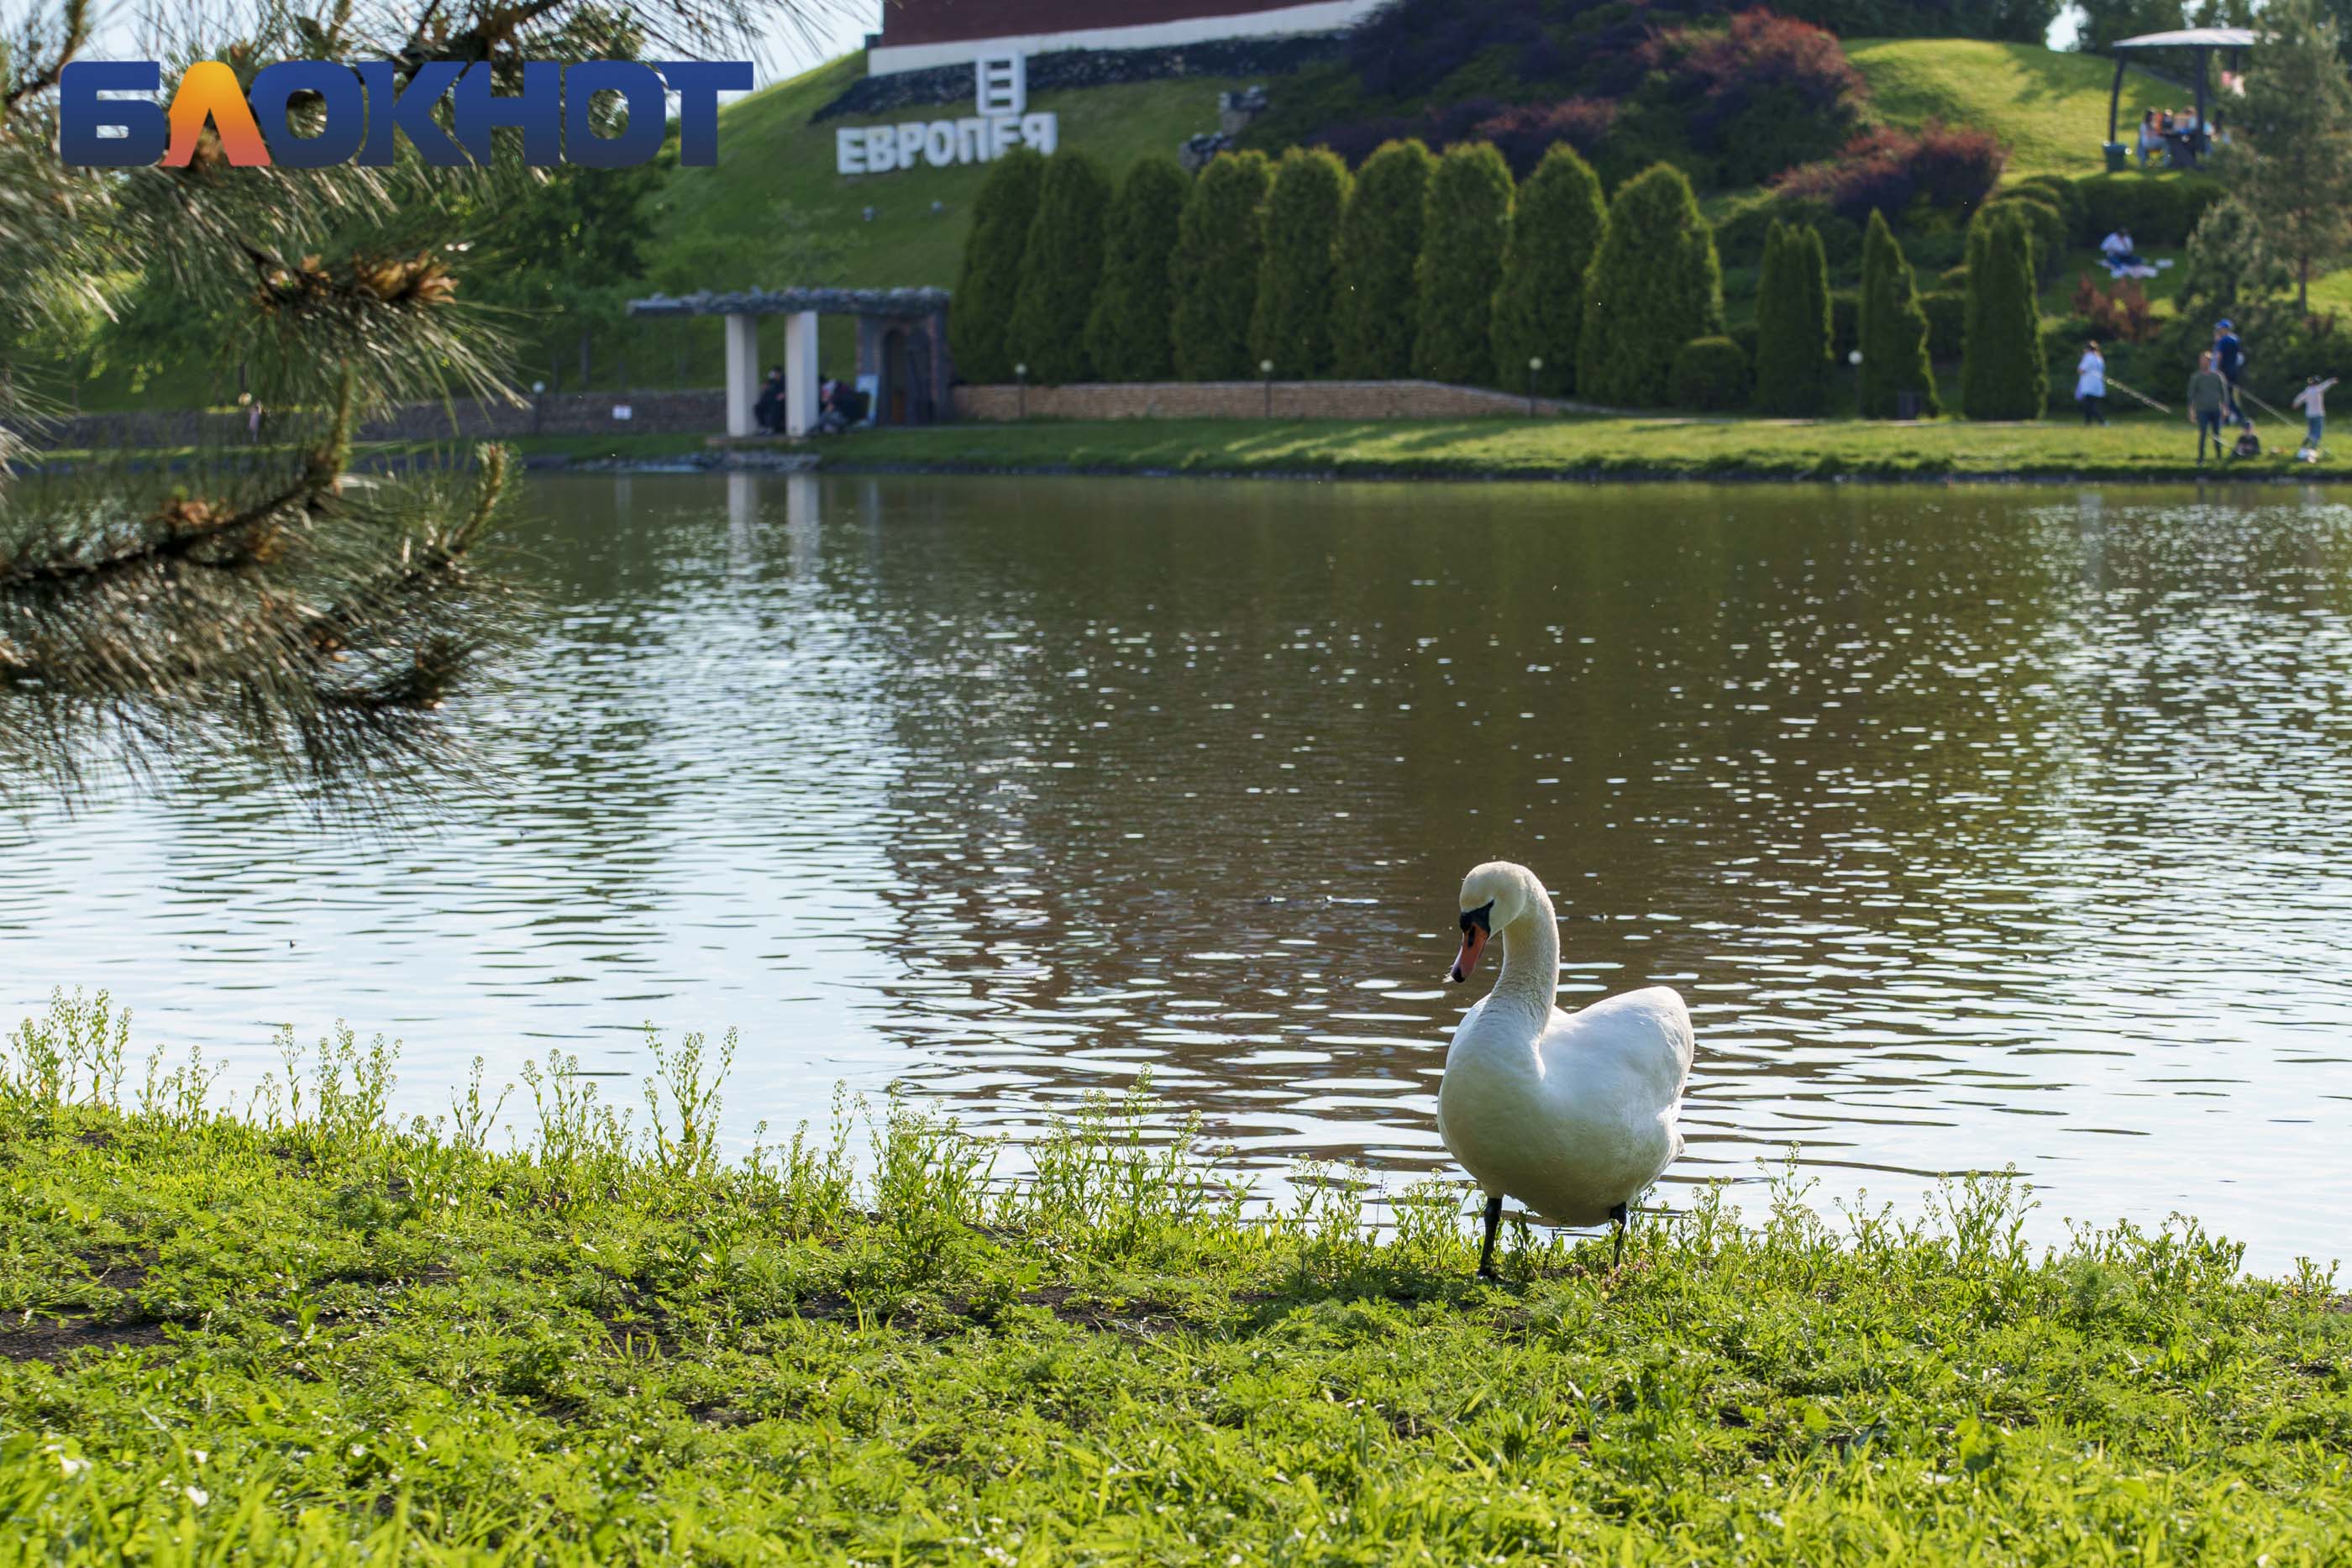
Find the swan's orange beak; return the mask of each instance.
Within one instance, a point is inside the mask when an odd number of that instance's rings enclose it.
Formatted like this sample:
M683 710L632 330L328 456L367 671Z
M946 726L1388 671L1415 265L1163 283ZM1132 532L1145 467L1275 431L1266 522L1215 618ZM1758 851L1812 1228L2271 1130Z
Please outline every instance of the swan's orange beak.
M1474 968L1487 940L1487 932L1479 925L1470 925L1465 929L1459 953L1448 974L1449 980L1457 984L1465 981Z

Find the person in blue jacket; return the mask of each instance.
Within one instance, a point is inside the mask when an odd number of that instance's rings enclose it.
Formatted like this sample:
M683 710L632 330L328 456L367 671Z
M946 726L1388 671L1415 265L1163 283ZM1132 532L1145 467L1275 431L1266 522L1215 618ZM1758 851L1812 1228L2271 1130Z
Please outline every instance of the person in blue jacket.
M2245 361L2244 350L2231 320L2224 319L2216 323L2213 343L2214 368L2223 378L2229 388L2229 407L2231 417L2244 429L2252 429L2252 419L2245 413L2239 393L2240 382Z

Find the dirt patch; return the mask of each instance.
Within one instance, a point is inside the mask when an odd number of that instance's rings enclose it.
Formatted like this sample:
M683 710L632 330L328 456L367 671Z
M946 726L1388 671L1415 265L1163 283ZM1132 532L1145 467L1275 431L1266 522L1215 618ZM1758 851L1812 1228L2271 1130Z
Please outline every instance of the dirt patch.
M77 1351L110 1352L118 1349L156 1347L167 1344L165 1325L160 1322L112 1322L83 1318L37 1319L30 1322L16 1325L0 1332L0 1354L19 1362L38 1361L55 1364L65 1362Z

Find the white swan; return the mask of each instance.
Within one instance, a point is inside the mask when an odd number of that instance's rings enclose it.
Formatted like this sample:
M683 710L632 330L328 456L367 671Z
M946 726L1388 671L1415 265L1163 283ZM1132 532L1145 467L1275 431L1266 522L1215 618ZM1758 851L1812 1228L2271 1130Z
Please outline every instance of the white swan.
M1450 1043L1439 1092L1438 1127L1444 1144L1487 1195L1480 1275L1493 1277L1493 1251L1505 1194L1519 1200L1549 1224L1589 1227L1613 1218L1621 1260L1628 1205L1683 1152L1677 1113L1694 1054L1693 1027L1683 999L1670 988L1654 987L1610 997L1572 1014L1558 1009L1559 935L1553 904L1537 875L1517 863L1492 861L1470 871L1460 892L1462 946L1448 978L1465 981L1491 933L1500 932L1505 954L1495 987L1464 1018Z

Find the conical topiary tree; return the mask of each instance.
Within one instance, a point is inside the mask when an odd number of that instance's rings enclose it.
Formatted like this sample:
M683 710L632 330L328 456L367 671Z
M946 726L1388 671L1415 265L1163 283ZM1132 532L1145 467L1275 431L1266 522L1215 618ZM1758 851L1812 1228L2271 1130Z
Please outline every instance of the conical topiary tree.
M1817 231L1774 223L1768 232L1759 286L1757 310L1756 403L1763 413L1793 417L1816 417L1827 408L1833 368L1832 354L1832 329L1825 259Z
M1097 161L1082 152L1064 152L1048 160L1023 258L1009 336L1013 357L1027 363L1029 378L1048 385L1085 380L1090 374L1084 333L1102 274L1110 187Z
M1198 176L1180 218L1178 246L1170 265L1173 288L1172 342L1176 373L1184 379L1201 381L1245 379L1255 373L1247 337L1263 251L1263 207L1270 183L1271 165L1261 152L1220 153Z
M2041 339L2039 309L2032 274L2031 237L2018 214L1997 207L1982 211L1972 223L1968 241L1966 336L1962 373L1962 408L1968 418L1979 420L2032 420L2043 413L2047 395L2047 371Z
M974 218L953 296L949 327L950 345L957 373L966 381L983 383L1011 381L1015 356L1010 350L1010 329L1029 231L1035 214L1046 160L1033 150L1016 147L994 162L975 200Z
M1534 391L1546 395L1563 396L1574 392L1577 348L1582 322L1584 280L1606 228L1606 206L1598 175L1570 147L1556 143L1520 188L1516 200L1501 287L1496 295L1492 333L1498 378L1514 388L1531 359L1541 359L1543 367L1530 377Z
M1164 381L1173 373L1170 258L1177 249L1178 225L1192 183L1172 158L1155 155L1139 160L1121 183L1107 223L1104 272L1086 330L1086 348L1096 375L1113 381Z
M1251 353L1255 360L1273 362L1276 375L1296 380L1329 374L1334 361L1331 319L1338 235L1350 182L1344 162L1325 149L1293 148L1276 166L1266 207L1265 241L1250 332Z
M1685 342L1723 331L1720 267L1710 228L1701 214L1686 175L1670 164L1659 163L1621 185L1608 210L1608 229L1586 284L1585 319L1580 338L1578 384L1580 395L1604 402L1640 407L1666 406L1674 361Z
M1374 151L1359 170L1340 224L1332 327L1338 374L1357 379L1396 379L1410 375L1416 316L1415 269L1420 253L1427 184L1435 162L1426 146L1418 141L1394 141Z
M1865 238L1858 333L1861 352L1860 412L1866 418L1893 418L1899 413L1902 393L1918 393L1923 415L1937 411L1928 345L1929 323L1918 298L1912 270L1882 213L1873 210Z
M1460 143L1447 150L1430 176L1423 213L1422 252L1415 267L1417 314L1412 368L1416 375L1445 382L1491 386L1496 381L1492 330L1493 310L1509 235L1513 183L1507 163L1490 143Z

